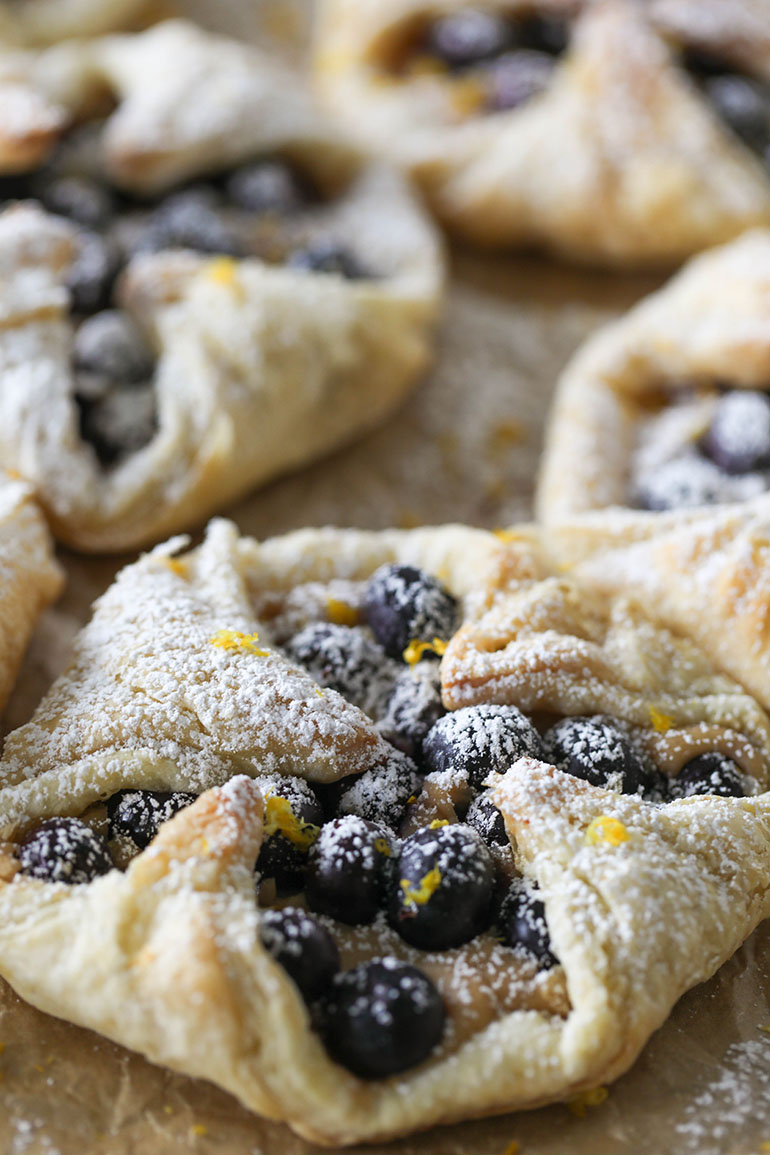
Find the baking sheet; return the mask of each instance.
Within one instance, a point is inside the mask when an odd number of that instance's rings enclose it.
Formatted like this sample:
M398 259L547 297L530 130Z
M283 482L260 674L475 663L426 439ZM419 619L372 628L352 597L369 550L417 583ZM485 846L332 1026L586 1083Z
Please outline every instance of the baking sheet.
M306 525L335 524L374 528L458 520L495 529L529 517L543 428L553 383L572 352L591 331L650 290L655 282L575 271L531 258L482 258L465 252L453 254L453 279L436 368L393 420L364 440L295 475L278 481L226 511L244 531L262 537ZM597 1106L565 1105L433 1131L399 1143L347 1150L398 1155L612 1155L757 1155L770 1150L770 920L712 980L687 994L629 1072ZM35 1011L0 983L0 1155L309 1155L320 1150L282 1127L254 1117L218 1088L164 1071L100 1037ZM61 602L43 617L3 723L6 730L24 722L49 684L67 662L71 640L97 597L127 559L90 559L63 554L69 584ZM249 38L264 32L274 50L300 59L305 0L219 1L191 0L188 6L203 22Z

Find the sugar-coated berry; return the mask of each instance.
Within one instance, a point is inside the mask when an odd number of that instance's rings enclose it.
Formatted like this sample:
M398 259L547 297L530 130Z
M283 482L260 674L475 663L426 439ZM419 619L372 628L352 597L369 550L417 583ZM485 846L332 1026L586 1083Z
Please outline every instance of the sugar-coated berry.
M546 921L544 904L533 887L522 880L516 880L511 885L501 905L500 912L497 920L501 938L505 945L513 948L522 947L537 959L544 969L554 966L559 961L551 949L551 941Z
M271 213L280 216L287 216L299 211L308 200L305 183L287 162L276 159L265 159L241 166L228 177L225 188L228 198L236 206L247 211L259 214Z
M770 143L770 92L757 80L736 74L726 73L721 75L706 78L703 83L704 92L723 121L749 147L762 155Z
M261 917L259 931L262 944L279 964L283 967L299 989L306 1003L312 1003L326 991L339 969L339 951L332 935L320 921L300 908L286 907L280 909L266 910Z
M324 820L323 811L317 795L310 784L303 779L294 777L275 776L261 780L265 801L264 837L256 868L262 879L274 879L278 894L292 894L302 889L309 849Z
M478 832L465 825L459 824L420 830L404 840L392 879L388 915L389 924L410 944L426 950L444 950L469 941L488 925L495 878L494 861Z
M65 281L71 297L72 310L79 314L88 314L106 308L110 301L113 285L123 263L123 255L118 245L111 238L83 229L78 232L76 253L67 271Z
M355 253L343 244L333 238L320 238L292 251L285 262L288 268L314 273L336 275L348 280L356 280L367 279L370 275L364 267Z
M440 664L434 660L423 659L414 666L402 668L396 678L383 715L377 723L377 728L386 740L401 750L417 763L421 762L423 741L431 728L446 712L441 699Z
M511 24L502 17L482 10L469 8L447 15L436 20L429 29L425 46L426 52L442 61L451 69L462 69L485 62L504 52L511 42Z
M646 793L656 791L658 779L649 773L641 758L620 729L601 716L564 718L549 729L543 739L548 759L561 769L598 787L610 788L626 794Z
M416 767L409 757L394 748L383 764L372 768L361 775L341 794L338 805L339 814L354 814L371 821L381 823L396 830L404 818L409 798L419 791L421 779Z
M107 804L110 834L113 838L120 835L130 837L137 846L143 849L153 840L161 826L180 810L190 805L196 798L196 794L185 792L167 792L144 790L123 790L112 796Z
M714 751L699 755L687 762L671 782L671 797L689 797L695 795L714 795L728 797L742 797L746 795L746 783L745 778L738 764L727 755Z
M155 390L151 382L123 385L108 378L99 379L103 388L88 396L95 379L93 374L86 374L84 380L79 379L75 400L78 406L80 435L94 450L102 465L111 466L143 448L151 441L157 430L157 400Z
M61 176L42 182L39 191L41 202L48 211L68 218L81 225L91 228L102 228L108 225L114 212L114 198L105 186L90 178L77 176Z
M717 402L709 428L703 440L702 448L714 463L729 474L738 475L770 468L770 397L764 392L736 389L726 393Z
M446 1012L439 992L429 977L417 968L391 957L372 960L336 976L322 1007L321 1028L325 1044L332 1058L359 1078L380 1079L408 1070L426 1059L441 1040L444 1030Z
M75 334L73 354L75 369L102 375L127 384L137 383L150 377L154 369L155 357L142 331L130 315L121 310L109 309L97 313L84 320Z
M394 847L392 832L380 824L367 821L355 815L348 815L326 823L309 852L305 887L306 899L311 910L332 917L350 925L362 925L372 921L383 904Z
M502 814L492 800L491 791L485 791L477 796L471 803L465 817L466 824L476 830L481 836L487 845L509 845L509 840Z
M458 608L456 600L439 580L411 565L385 564L375 571L367 586L364 603L364 610L367 621L379 642L391 657L400 659L411 641L431 643L436 638L447 642L458 627Z
M286 642L285 648L289 657L305 668L320 685L337 691L353 704L370 713L378 712L378 707L387 697L398 669L386 656L380 646L369 637L363 629L325 622L314 622L305 627Z
M487 107L495 111L503 111L517 108L546 90L551 81L556 64L553 57L546 53L527 49L522 49L503 54L490 68L486 83L487 93Z
M115 868L105 841L89 824L75 818L57 817L46 820L27 834L19 846L18 856L22 873L37 879L74 885L87 883Z
M151 251L180 248L207 254L218 254L239 257L245 255L245 247L225 221L217 206L214 190L205 187L185 190L166 198L153 213L141 246Z
M493 772L504 773L521 757L542 757L542 746L540 738L533 725L517 707L508 705L483 704L463 708L445 715L431 728L423 743L423 760L426 770L433 772L451 770L467 777L472 786L480 788L488 775Z

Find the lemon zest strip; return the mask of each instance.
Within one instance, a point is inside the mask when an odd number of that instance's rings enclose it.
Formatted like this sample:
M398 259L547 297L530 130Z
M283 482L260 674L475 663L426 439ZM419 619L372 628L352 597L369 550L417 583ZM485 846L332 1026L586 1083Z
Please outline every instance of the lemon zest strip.
M631 837L625 825L620 821L608 815L601 815L592 820L587 828L585 838L586 844L593 845L604 843L614 846L618 846L625 842L630 841Z

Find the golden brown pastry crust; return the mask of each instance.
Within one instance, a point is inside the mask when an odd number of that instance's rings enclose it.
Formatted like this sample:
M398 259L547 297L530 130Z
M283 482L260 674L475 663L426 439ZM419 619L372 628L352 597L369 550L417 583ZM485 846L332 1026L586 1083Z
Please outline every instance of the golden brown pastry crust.
M338 197L308 225L309 240L325 231L341 235L379 275L355 281L267 264L256 259L233 261L169 252L135 258L121 279L120 304L136 318L159 354L155 380L160 428L150 444L107 472L79 436L71 360L72 332L65 281L75 237L67 225L26 203L0 213L0 266L4 298L0 353L5 418L0 431L0 460L34 481L57 537L82 550L114 551L149 542L199 519L261 482L323 454L377 424L395 409L428 365L443 285L442 253L434 230L401 176L352 149L318 120L307 99L276 65L245 46L211 36L182 22L169 22L143 34L67 45L36 58L35 68L58 103L76 113L104 83L118 96L118 108L106 123L103 144L108 170L117 183L139 192L161 192L178 181L264 154L286 154L307 167L323 188L343 181Z
M10 693L29 638L39 615L56 597L62 586L62 573L54 559L49 534L29 486L4 474L0 479L0 708L4 706Z
M579 351L561 377L550 415L536 501L539 519L549 524L591 511L629 504L631 465L642 425L663 386L680 383L697 385L724 382L736 387L767 389L770 384L770 230L754 230L729 244L695 258L661 290L642 301L623 318L606 326Z
M450 706L468 700L519 700L523 668L550 670L532 694L551 710L609 708L624 717L656 700L683 722L733 726L756 753L763 786L770 766L770 720L731 680L717 674L690 643L640 622L639 615L578 594L568 581L551 578L536 536L527 530L508 542L462 527L407 532L303 531L262 544L238 538L233 526L215 522L202 548L186 554L180 539L129 566L103 598L77 645L75 659L30 722L9 738L1 768L0 835L9 839L39 816L77 812L122 786L212 788L169 822L127 869L72 888L20 876L0 885L0 971L34 1005L102 1032L169 1066L217 1081L254 1109L317 1141L335 1144L401 1135L421 1127L566 1098L623 1072L684 990L713 973L770 910L770 821L766 795L739 799L699 797L660 806L590 786L534 759L520 759L494 786L521 868L539 883L555 948L564 969L571 1008L566 1018L539 1010L516 1010L412 1071L377 1082L363 1082L329 1060L296 989L260 944L252 871L263 835L259 770L278 768L324 781L356 769L358 755L380 740L366 716L271 652L260 650L254 605L304 582L362 581L385 560L422 565L441 577L462 601L465 624L447 650L442 671ZM593 698L570 663L570 642L593 667Z
M661 5L657 28L649 17L649 5L627 0L597 0L592 4L557 0L537 6L544 12L580 11L572 44L547 91L514 111L485 116L465 115L462 87L433 72L406 79L389 74L389 62L420 24L434 15L467 7L465 0L446 0L435 6L420 0L323 0L316 54L320 88L329 105L360 136L373 140L419 179L435 212L451 231L488 247L535 243L574 259L612 265L666 265L733 236L750 226L770 222L770 176L759 159L723 126L686 75L675 64L664 37L725 51L737 43L737 60L765 79L770 77L768 0L747 0L729 6L730 36L722 37L725 6L718 0ZM532 10L527 0L488 0L484 8L494 11Z

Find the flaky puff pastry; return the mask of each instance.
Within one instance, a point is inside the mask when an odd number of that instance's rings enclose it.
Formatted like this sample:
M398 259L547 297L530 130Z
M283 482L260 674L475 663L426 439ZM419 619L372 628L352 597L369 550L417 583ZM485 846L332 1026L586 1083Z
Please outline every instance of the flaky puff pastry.
M770 222L770 175L760 160L723 125L687 74L677 64L677 44L709 49L767 80L770 76L770 8L765 0L724 5L720 0L665 6L656 25L646 4L622 0L569 1L489 0L476 7L465 0L323 0L316 55L320 88L330 107L360 136L374 140L418 178L439 218L453 233L488 247L535 244L576 260L620 266L669 265L707 246L731 238L749 226ZM546 90L515 109L486 115L468 95L468 80L426 69L404 76L398 69L420 29L438 16L471 7L507 14L576 15L571 42ZM729 9L730 35L724 36L725 10Z
M559 382L549 418L536 502L537 514L544 523L559 522L590 511L632 504L631 466L644 420L662 407L665 387L727 384L731 387L765 390L770 386L770 230L752 230L736 241L695 258L663 288L591 337L570 363ZM659 513L640 514L654 525Z
M5 705L32 631L40 614L57 597L63 583L62 573L53 556L52 545L45 523L28 485L7 475L0 475L0 709Z
M0 269L3 321L0 333L0 462L19 470L35 484L56 535L80 550L115 551L153 540L195 521L275 474L300 466L371 428L395 409L429 363L444 277L438 237L401 176L342 143L318 118L294 80L257 52L179 22L169 22L139 35L68 44L35 58L36 88L75 117L106 87L119 103L103 128L102 147L108 176L136 194L159 194L194 176L265 155L286 157L299 164L331 197L307 224L307 239L329 234L343 239L375 275L356 281L245 259L237 261L169 251L132 258L116 290L120 305L137 321L159 357L154 378L159 428L149 444L110 470L101 468L93 451L80 437L72 367L73 331L65 282L77 239L68 224L25 202L0 214Z
M0 835L12 841L39 816L82 813L91 803L129 785L204 790L198 801L175 816L127 867L80 886L47 883L16 873L11 841L6 845L0 894L0 971L29 1001L52 1013L85 1024L175 1069L216 1081L253 1109L319 1142L338 1144L396 1136L435 1124L571 1097L623 1072L684 990L711 975L770 910L770 816L765 795L736 799L697 797L661 806L596 788L533 759L520 759L493 786L520 867L540 888L552 941L561 963L550 973L566 994L499 1014L471 1033L456 1033L419 1067L383 1081L361 1081L329 1059L296 988L261 945L253 870L263 834L262 771L278 769L319 781L345 776L369 761L380 740L369 719L330 690L322 690L269 645L269 622L257 618L305 583L362 582L384 561L420 565L441 578L461 602L463 623L442 660L443 693L450 708L478 700L514 702L550 712L607 709L639 725L673 772L676 742L731 741L764 789L770 766L770 719L744 691L712 667L691 643L648 624L628 602L593 599L568 579L550 576L538 540L528 529L506 542L462 526L409 532L303 531L259 545L222 522L213 525L202 547L187 554L178 539L129 567L101 600L76 646L75 660L28 724L9 737L2 765Z

